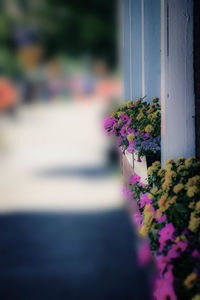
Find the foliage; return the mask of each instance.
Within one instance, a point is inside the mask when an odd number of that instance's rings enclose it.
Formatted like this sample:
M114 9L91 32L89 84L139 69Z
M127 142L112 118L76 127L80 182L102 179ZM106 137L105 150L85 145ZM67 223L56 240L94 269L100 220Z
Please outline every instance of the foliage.
M120 106L112 115L105 120L104 127L108 134L113 134L118 137L118 141L120 146L122 146L123 150L127 150L128 152L132 153L137 149L139 156L150 155L153 153L155 154L160 152L160 127L161 117L159 99L154 97L151 104L144 100L144 98L139 98L135 102L129 101Z
M180 299L184 300L193 299L199 299L200 287L200 243L199 239L200 235L200 163L193 157L186 159L180 156L175 163L174 159L169 159L166 163L165 168L160 168L160 162L155 162L148 170L148 185L141 184L135 174L130 180L130 191L137 202L140 212L142 221L139 230L140 236L148 235L151 249L156 259L160 277L156 283L154 296L157 300L166 299Z

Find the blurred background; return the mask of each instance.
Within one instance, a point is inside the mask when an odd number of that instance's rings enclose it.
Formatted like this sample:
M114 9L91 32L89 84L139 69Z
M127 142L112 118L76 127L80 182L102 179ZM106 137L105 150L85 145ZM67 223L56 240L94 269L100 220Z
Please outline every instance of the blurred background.
M107 178L110 173L115 173L119 164L118 154L106 137L102 129L103 120L113 104L121 101L122 90L117 45L117 6L115 1L100 1L28 0L7 0L1 1L0 14L0 108L2 117L1 124L0 148L2 163L1 194L3 198L0 208L14 210L36 208L54 209L66 207L79 209L84 208L107 206L116 203L118 192L118 179L115 175Z
M122 101L122 85L119 44L119 17L118 2L114 0L1 0L0 5L0 188L1 193L0 210L0 293L3 300L52 299L88 299L110 300L147 299L147 294L139 288L142 276L138 269L134 253L134 234L121 197L120 168L120 156L111 139L106 136L103 130L103 119L118 104Z

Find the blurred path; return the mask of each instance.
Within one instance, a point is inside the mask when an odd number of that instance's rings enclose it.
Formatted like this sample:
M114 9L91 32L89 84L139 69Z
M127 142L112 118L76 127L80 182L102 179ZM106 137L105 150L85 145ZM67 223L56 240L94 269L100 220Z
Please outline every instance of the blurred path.
M6 139L6 149L0 152L0 186L1 194L0 211L37 210L57 210L70 209L74 210L91 209L102 209L121 205L120 194L120 178L111 174L105 164L106 149L109 142L102 129L103 112L105 108L105 104L95 100L90 103L74 103L76 102L64 103L39 104L20 108L18 119L14 120L3 118L0 123L1 129Z
M38 105L22 108L16 120L0 119L1 130L5 134L4 149L1 148L0 188L1 192L0 213L0 290L1 300L142 300L148 300L146 279L137 266L134 249L135 245L133 230L120 198L120 177L112 173L105 162L105 155L108 142L102 130L102 120L104 104L95 101L88 105L72 103L65 104L59 103Z
M6 215L0 218L1 237L0 242L0 288L2 300L124 300L148 300L147 285L144 274L137 269L133 244L134 239L132 229L125 212L121 208L109 211L96 213L72 214L68 213L60 214L44 214L46 213Z

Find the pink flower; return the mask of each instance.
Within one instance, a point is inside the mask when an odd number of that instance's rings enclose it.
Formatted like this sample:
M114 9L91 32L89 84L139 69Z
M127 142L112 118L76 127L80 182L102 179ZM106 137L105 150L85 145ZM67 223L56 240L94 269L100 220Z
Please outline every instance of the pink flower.
M196 248L192 253L192 257L195 258L199 259L200 258L200 254L198 250Z
M140 186L144 188L145 186L146 188L146 184L145 184L141 182L140 181L139 186Z
M109 117L106 117L104 121L104 128L107 132L108 135L112 134L111 133L111 129L112 131L114 130L113 127L117 122L117 119Z
M159 239L160 245L159 252L162 252L164 247L165 247L166 243L166 241L172 239L172 237L175 231L175 229L172 223L168 223L170 224L165 224L165 228L164 226L159 232L159 237L160 235Z
M127 131L128 134L132 134L131 133L135 134L135 132L133 128L128 128ZM127 121L127 123L128 123L128 122ZM126 125L127 127L127 124Z
M124 122L128 121L129 117L127 115L123 114L120 115L122 116L120 116L123 122Z
M166 220L166 214L162 215L164 216L158 217L157 218L156 214L158 210L156 210L155 213L155 217L156 221L160 223L161 222L165 222Z
M141 226L142 222L142 214L141 216L140 212L133 214L133 220L135 224Z
M167 255L168 259L177 258L181 256L182 252L184 252L186 249L188 245L188 242L186 241L178 241L177 243L172 245L171 249L168 251Z
M120 135L118 138L118 146L119 148L122 144L122 139Z
M128 146L127 150L129 153L133 153L134 151L134 140L133 142L129 142L129 146Z
M148 204L151 204L152 202L152 200L148 198L148 193L142 194L141 192L140 197L140 208L142 208Z
M127 121L126 126L129 126L131 123L132 122L132 118L129 118L129 120ZM132 129L132 132L129 132L129 133L134 133L134 130ZM127 132L128 132L128 131Z
M152 259L152 255L149 245L148 241L145 239L144 239L139 246L138 251L138 265L141 267L143 267L147 265Z
M163 277L166 281L171 283L171 285L174 281L174 276L172 271L173 269L173 265L169 265L166 272L164 273L164 277Z
M144 140L147 140L149 138L150 134L149 132L148 132L144 134Z
M132 184L134 184L138 182L140 182L141 177L139 175L135 174L129 179Z
M167 280L163 278L164 279L158 279L156 282L156 288L154 294L155 299L158 300L167 300L165 299L173 300L177 300L177 299L173 286L173 284Z
M126 132L126 128L127 127L123 126L120 131L121 136L125 137L127 133Z
M124 197L129 199L133 197L134 193L129 191L129 190L125 185L122 189L122 193Z
M164 272L169 262L169 260L167 256L163 256L161 255L156 258L157 267L162 275L163 271Z
M159 232L160 237L159 238L159 242L161 242L171 239L173 234L175 231L175 229L172 223L165 224L165 227L162 228Z

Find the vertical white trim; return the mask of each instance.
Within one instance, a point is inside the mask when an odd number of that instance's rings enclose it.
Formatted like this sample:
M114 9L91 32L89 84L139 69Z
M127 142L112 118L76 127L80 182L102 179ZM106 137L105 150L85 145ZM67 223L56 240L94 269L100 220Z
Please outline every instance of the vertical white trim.
M144 57L144 0L141 0L141 32L142 38L141 36L142 48L142 97L146 96L145 95L145 74Z
M132 67L132 54L133 56L132 51L132 9L131 0L129 0L129 31L130 45L129 43L130 49L130 61L129 65L130 69L130 100L134 100L132 99L133 91L133 84Z
M165 26L165 10L166 0L161 0L161 143L164 138L165 132L165 74L166 76L165 67Z
M161 94L162 116L162 133L161 138L162 166L168 158L172 158L176 159L179 156L183 156L187 157L195 155L195 131L193 115L194 115L194 96L193 73L193 1L181 0L162 0L161 4L161 36L162 34L161 43Z

